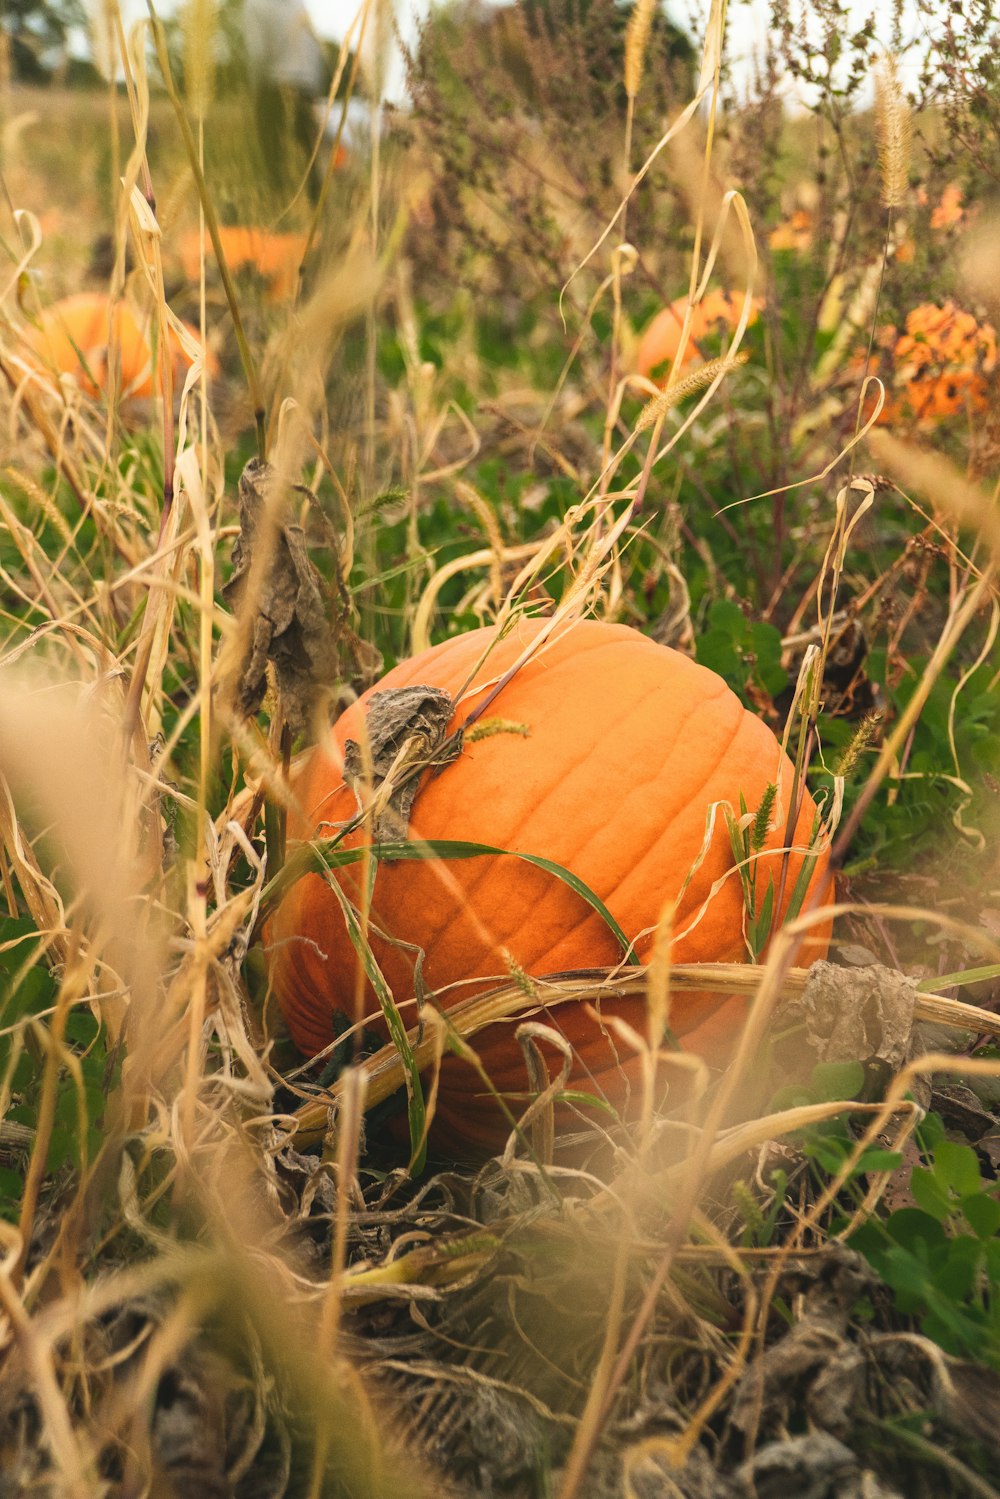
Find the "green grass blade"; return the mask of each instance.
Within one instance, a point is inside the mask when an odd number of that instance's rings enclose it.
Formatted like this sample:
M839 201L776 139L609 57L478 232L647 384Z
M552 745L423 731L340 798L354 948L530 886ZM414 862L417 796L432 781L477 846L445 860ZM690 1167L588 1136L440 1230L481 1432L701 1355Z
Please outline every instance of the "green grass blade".
M991 964L958 971L939 976L933 976L921 981L917 987L920 992L934 992L960 985L968 985L1000 978L1000 964Z
M605 904L583 880L556 862L536 855L517 852L479 843L456 840L415 840L380 844L376 852L381 861L421 860L428 859L458 860L484 856L516 858L550 873L578 895L600 916L621 946L623 956L630 965L641 966L629 939ZM281 872L266 886L261 903L261 913L266 914L297 879L310 872L320 872L353 864L365 856L365 849L341 847L332 839L302 845L287 861Z
M389 986L378 964L352 905L334 881L331 887L339 899L350 939L364 968L366 976L379 1002L390 1038L399 1053L407 1073L407 1108L411 1147L410 1172L415 1175L422 1173L426 1156L424 1141L426 1111L419 1071L413 1051L409 1043L406 1027ZM360 857L369 850L354 850Z

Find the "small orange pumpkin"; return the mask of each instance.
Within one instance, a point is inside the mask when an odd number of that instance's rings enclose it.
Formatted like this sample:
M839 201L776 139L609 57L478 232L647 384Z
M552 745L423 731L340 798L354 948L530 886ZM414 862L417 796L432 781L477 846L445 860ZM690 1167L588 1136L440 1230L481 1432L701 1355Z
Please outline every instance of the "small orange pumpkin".
M814 240L815 226L814 214L808 208L797 208L768 235L768 242L771 250L801 252L811 248Z
M457 759L421 782L411 812L410 837L465 840L546 858L571 871L601 898L645 962L664 906L674 901L674 961L741 961L747 957L742 893L728 832L721 806L704 849L712 804L758 809L769 783L781 781L770 832L757 867L758 888L780 881L782 836L794 772L769 727L749 712L716 674L626 626L582 620L548 641L515 674L488 709L497 730L464 745ZM374 882L371 948L409 1025L414 1023L414 968L422 950L422 982L445 1005L509 979L511 962L530 976L617 964L623 954L603 918L553 874L517 858L484 856L469 860L381 862ZM272 984L294 1042L312 1055L332 1041L335 1017L354 1017L358 959L347 933L340 901L324 877L311 873L295 883L265 927L264 942ZM450 724L456 729L538 632L541 622L524 620L500 642L489 628L466 633L397 666L375 690L431 685L461 698ZM350 707L307 758L293 788L298 809L289 820L290 839L330 836L357 811L357 798L344 781L345 745L362 739L371 691ZM571 1087L606 1099L625 1113L639 1092L640 1059L581 1005L568 1001L539 1017L560 1029L575 1050ZM450 1054L443 1060L434 1138L455 1153L476 1154L498 1147L509 1129L472 1067ZM717 1064L726 1060L745 1011L743 999L679 993L674 996L668 1026L682 1046ZM521 1113L528 1082L514 1024L495 1024L474 1035L473 1044L494 1084ZM805 795L785 873L783 915L813 829L815 807ZM643 998L627 998L605 1006L645 1035L648 1021ZM336 873L342 891L358 905L360 864ZM383 1034L374 994L365 990L365 1022ZM804 950L806 961L826 953L828 926ZM810 889L825 871L826 856L819 855ZM354 832L346 846L369 841L369 833Z
M104 293L78 293L58 301L43 313L37 326L26 329L23 342L38 370L49 377L69 374L91 399L109 390L109 349L115 347L119 364L119 391L122 401L148 398L161 392L161 378L158 363L154 369L152 315L144 315L125 301L114 302ZM175 384L179 387L192 362L174 331L168 331L173 358ZM209 351L206 364L210 372L218 373L218 359ZM198 342L198 331L185 323L188 332Z
M255 227L235 226L221 226L218 233L229 270L251 269L261 276L267 287L267 300L275 302L288 300L294 295L298 285L299 269L308 247L308 236L300 233L278 233ZM202 246L201 236L197 230L182 236L179 252L184 273L190 282L198 281ZM206 253L212 255L211 241L206 241Z
M688 299L682 296L655 315L642 334L635 355L636 373L652 378L661 365L672 362L677 358ZM698 343L721 330L732 330L737 326L742 310L742 299L718 289L707 293L693 309L689 334L679 368L687 370L701 359ZM763 305L763 299L754 298L748 326L755 322Z

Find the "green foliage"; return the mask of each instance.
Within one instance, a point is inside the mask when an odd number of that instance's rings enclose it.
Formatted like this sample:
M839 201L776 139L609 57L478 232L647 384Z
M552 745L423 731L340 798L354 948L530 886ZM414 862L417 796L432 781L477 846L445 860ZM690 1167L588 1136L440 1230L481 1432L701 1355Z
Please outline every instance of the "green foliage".
M821 1063L813 1067L808 1084L793 1084L779 1090L772 1102L772 1109L781 1111L813 1104L846 1102L860 1098L866 1089L866 1072L861 1062ZM849 1120L849 1114L845 1112L795 1133L795 1142L806 1158L813 1164L820 1179L839 1173L854 1149L855 1139ZM901 1162L901 1154L876 1146L868 1146L851 1169L850 1181L872 1172L897 1169Z
M984 1181L977 1153L970 1145L948 1139L939 1115L928 1114L915 1135L921 1162L911 1168L907 1185L914 1202L885 1215L875 1212L850 1234L849 1244L863 1254L888 1287L897 1313L915 1321L921 1332L953 1355L974 1358L1000 1369L1000 1189L995 1181ZM812 1166L820 1185L841 1172L856 1147L848 1112L798 1132L794 1140ZM808 1084L784 1088L774 1099L773 1108L787 1109L806 1104L856 1098L864 1088L865 1072L859 1063L817 1065ZM860 1203L868 1175L901 1168L901 1153L870 1145L852 1165L844 1187L844 1203ZM769 1223L753 1224L747 1219L751 1242L768 1243ZM833 1232L847 1224L841 1216L830 1225Z
M893 799L878 798L868 809L854 847L854 861L877 859L883 866L905 868L917 850L938 854L961 849L956 837L956 814L965 828L976 829L991 815L996 798L992 786L1000 772L1000 698L994 686L995 661L987 661L969 676L952 708L957 683L954 676L943 676L934 684L916 726L906 761L907 778L899 782ZM917 685L924 663L917 658L898 681L888 669L885 650L874 650L865 666L870 679L877 684L890 722L903 712ZM830 764L849 741L855 725L844 719L822 718L820 729ZM847 788L846 807L849 812L862 786L868 757L863 755ZM816 784L830 786L829 776L819 773ZM953 732L955 749L953 757L950 736Z
M921 1331L951 1354L978 1359L1000 1370L1000 1200L996 1183L983 1181L978 1157L972 1146L947 1139L938 1116L928 1115L919 1134L923 1164L912 1168L909 1187L917 1206L899 1208L885 1219L873 1216L853 1233L849 1242L866 1256L893 1293L898 1312L915 1319Z
M698 661L723 677L735 691L745 697L747 686L750 682L773 698L787 686L787 674L781 665L781 633L774 625L761 621L751 621L740 607L729 599L715 599L708 609L707 626L698 636L696 651Z
M740 820L736 820L726 808L727 823L734 860L741 884L746 915L746 938L752 960L758 963L770 936L774 915L774 876L772 868L759 866L754 856L763 845L778 788L772 783L766 789L761 804L752 821L748 821L748 810L744 797L740 797ZM763 891L758 888L758 882L764 886Z
M29 1130L36 1130L46 1051L35 1028L44 1026L46 1015L56 1003L59 989L45 964L33 961L38 948L38 933L29 919L0 916L0 1091L4 1100L11 1099L3 1118ZM46 1173L51 1174L68 1165L82 1169L94 1158L101 1142L108 1068L108 1058L102 1029L88 1009L76 1009L67 1018L64 1043L66 1059L75 1058L75 1066L60 1066L53 1124L46 1159ZM17 1220L23 1189L23 1169L0 1167L0 1217Z

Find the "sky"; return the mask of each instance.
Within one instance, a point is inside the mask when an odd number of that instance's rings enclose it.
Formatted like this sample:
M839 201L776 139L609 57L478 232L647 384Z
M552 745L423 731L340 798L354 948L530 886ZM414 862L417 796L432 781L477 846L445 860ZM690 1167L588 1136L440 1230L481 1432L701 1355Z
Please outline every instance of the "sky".
M754 58L762 52L768 31L770 15L770 0L730 0L728 19L728 41L735 79L752 75ZM339 41L349 27L358 9L358 0L304 0L318 34ZM403 39L413 39L420 18L427 13L433 0L395 0L396 24ZM850 0L848 11L849 25L859 29L872 14L881 15L887 22L891 7L887 0ZM675 22L693 31L688 19L692 11L708 10L707 0L678 0L664 7ZM396 55L387 84L389 98L399 99L405 96L405 77L401 58ZM903 0L903 24L910 36L916 36L924 25L918 15L917 0ZM948 0L937 0L943 16ZM901 72L905 84L907 80L907 68L904 62ZM498 5L504 0L487 0Z
M730 56L736 81L752 76L754 56L762 50L769 26L770 0L730 0L728 27ZM305 0L306 7L319 36L339 41L349 29L359 7L359 0ZM413 40L420 17L426 14L433 0L394 0L393 8L399 33L404 39ZM886 17L891 8L885 0L849 0L849 25L860 27L873 12ZM386 84L387 97L395 102L405 99L405 74L401 56L394 47ZM692 30L688 19L692 11L708 11L708 0L678 0L665 6L672 19ZM917 34L923 24L918 17L917 0L903 0L904 25L912 36ZM123 14L128 22L146 15L145 0L121 0ZM160 0L159 9L163 14L175 10L181 0ZM943 17L948 0L936 0ZM905 63L902 70L904 83L908 80ZM503 0L487 0L488 4Z

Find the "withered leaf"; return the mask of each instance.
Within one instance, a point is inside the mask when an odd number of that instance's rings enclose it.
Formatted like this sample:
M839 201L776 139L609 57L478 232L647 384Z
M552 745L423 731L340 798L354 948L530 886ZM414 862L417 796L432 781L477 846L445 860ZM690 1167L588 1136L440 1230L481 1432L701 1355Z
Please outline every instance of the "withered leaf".
M454 702L446 691L424 684L375 692L370 697L367 713L368 754L356 740L345 741L344 778L365 801L374 798L374 835L378 843L405 839L422 769L432 766L439 770L461 753L461 733L448 737L448 725L454 712Z
M792 1017L796 1011L804 1015L807 1040L821 1062L879 1061L896 1073L910 1056L914 1006L916 998L916 980L874 963L860 968L840 968L826 961L812 964L804 992L799 999L790 1003L783 1013Z
M306 727L318 692L336 680L339 667L335 632L330 620L322 581L308 554L303 528L288 516L292 494L312 495L306 488L292 485L284 496L275 492L281 481L272 466L260 459L251 459L239 480L240 533L233 550L234 571L222 594L229 605L243 617L244 647L232 692L236 710L245 717L257 713L267 689L267 662L272 662L285 716L293 732ZM265 557L260 550L262 544L269 549Z

